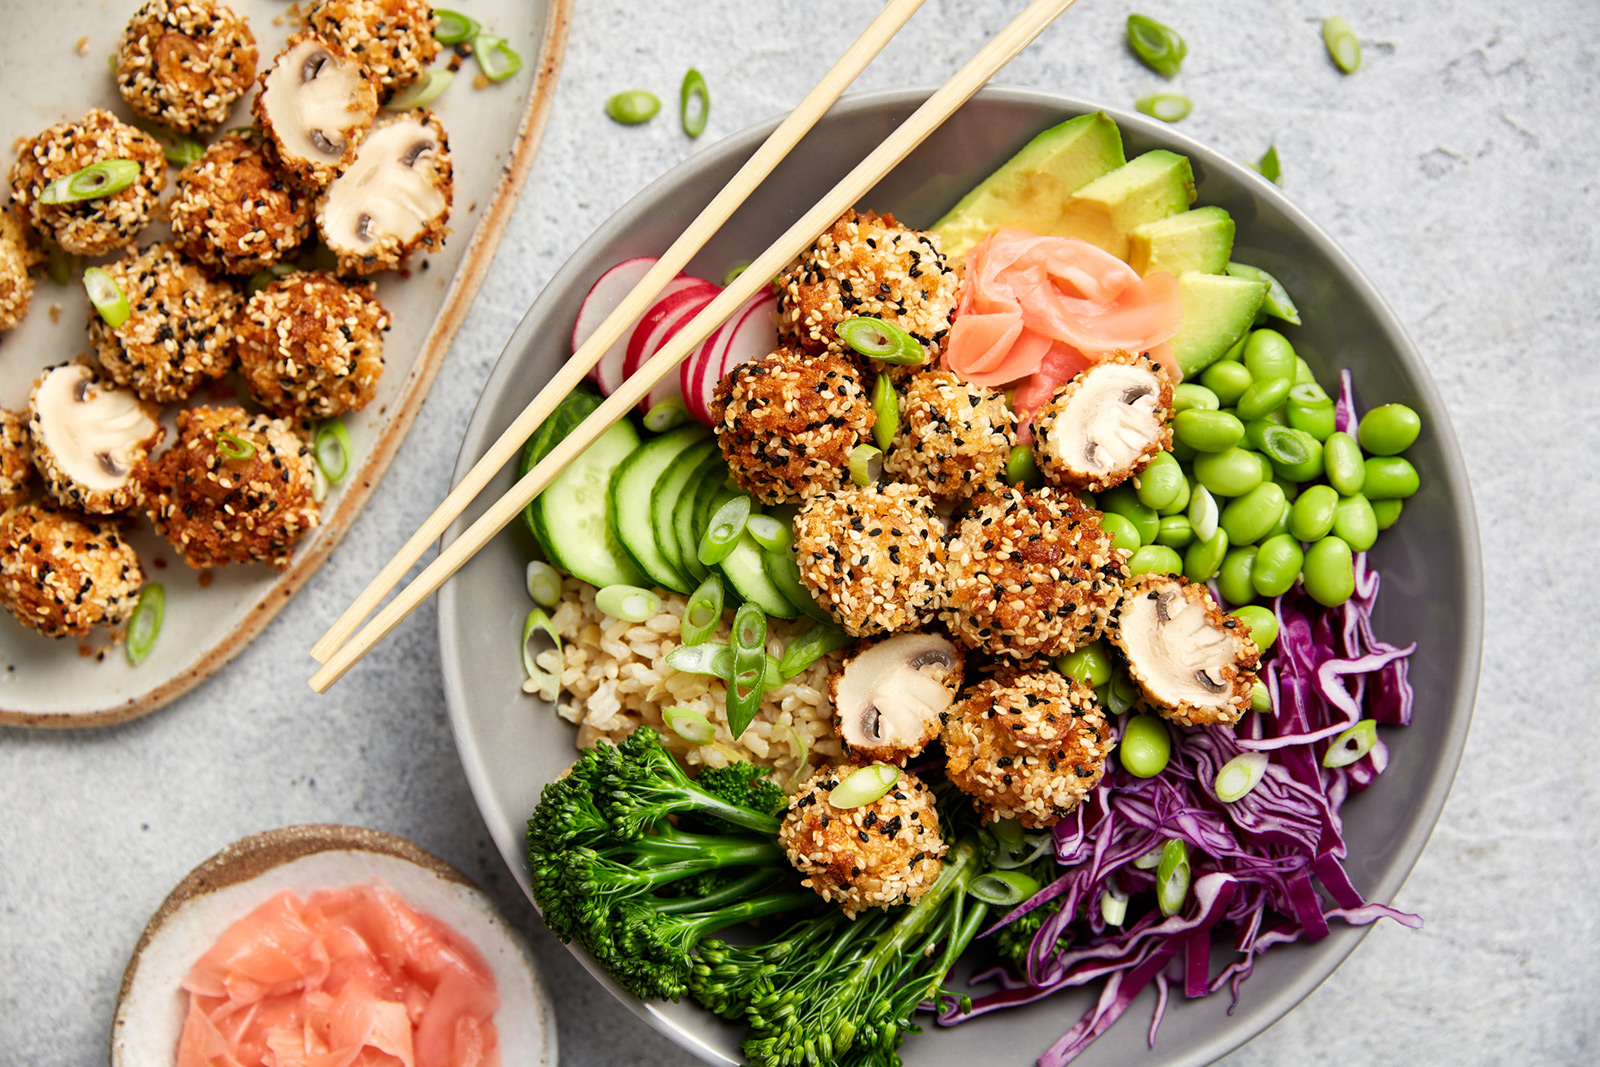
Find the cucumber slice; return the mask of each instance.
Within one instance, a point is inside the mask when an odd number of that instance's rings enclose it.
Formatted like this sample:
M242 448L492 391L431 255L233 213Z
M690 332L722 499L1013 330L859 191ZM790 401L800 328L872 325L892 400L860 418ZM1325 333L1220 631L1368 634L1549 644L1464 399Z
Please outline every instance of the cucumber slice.
M614 472L640 447L638 434L627 420L612 425L585 450L533 501L528 510L529 524L551 562L567 573L598 587L619 584L641 585L647 582L612 534L609 512L610 488Z
M599 395L586 386L580 386L567 395L551 414L540 425L526 443L521 457L518 476L522 477L604 401ZM538 530L535 526L532 503L523 512L524 521L539 543L548 558L549 553Z
M673 532L685 569L698 582L704 581L710 572L709 568L699 562L696 523L700 505L726 481L727 469L719 453L713 453L691 474L691 478L673 508Z
M764 551L749 533L744 532L733 550L718 566L733 591L745 602L754 604L769 616L782 619L794 619L801 613L782 591L767 575L763 561Z
M703 439L708 432L703 426L686 426L654 438L641 445L617 467L611 479L609 515L613 534L636 565L655 584L685 594L692 590L692 583L660 550L656 543L652 514L652 498L655 488L675 461L685 450Z
M801 579L796 552L792 546L782 552L763 551L763 565L767 576L772 583L798 611L820 622L836 625L836 621L817 603Z
M716 441L703 438L683 450L656 484L651 493L650 509L653 534L658 551L678 573L693 583L703 580L704 574L696 574L680 551L673 526L673 517L677 503L690 491L694 474L703 462L717 451Z

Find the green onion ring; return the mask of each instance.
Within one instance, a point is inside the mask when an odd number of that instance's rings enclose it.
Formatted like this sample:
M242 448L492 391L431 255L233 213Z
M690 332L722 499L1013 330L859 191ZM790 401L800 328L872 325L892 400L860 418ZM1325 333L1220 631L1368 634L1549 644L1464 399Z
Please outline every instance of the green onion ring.
M888 374L879 374L874 381L871 402L875 417L872 433L874 442L880 450L887 452L891 447L900 425L900 411L898 395Z
M547 562L540 560L530 560L525 569L525 579L526 587L531 599L544 608L553 608L560 602L562 581L560 572Z
M390 99L384 106L387 111L403 111L427 106L436 100L452 85L455 74L447 69L426 71L416 82Z
M760 708L768 662L765 646L767 633L766 615L755 604L747 603L738 608L733 625L733 670L727 693L727 717L730 734L737 739L754 718Z
M1015 906L1030 898L1040 890L1041 886L1037 879L1017 870L989 871L973 879L968 890L973 897L992 905L1006 907Z
M738 261L725 272L721 283L723 287L729 286L750 265L748 261Z
M1336 737L1323 757L1322 762L1323 766L1329 768L1338 768L1350 765L1368 754L1377 742L1376 720L1367 719L1359 722Z
M685 74L680 93L680 120L685 134L691 138L696 138L702 134L706 127L709 114L709 95L705 80L698 70L691 68Z
M1157 880L1156 887L1158 903L1162 914L1169 917L1180 911L1187 896L1190 883L1191 871L1186 842L1179 838L1171 838L1164 844L1157 870Z
M647 122L656 115L660 108L660 99L647 90L635 89L618 93L609 98L605 105L605 113L616 122L626 125L638 125Z
M1253 685L1251 694L1250 709L1261 714L1269 713L1273 710L1270 692L1266 686L1258 682Z
M253 294L265 288L274 282L296 272L299 268L292 264L282 263L276 263L251 276L248 284L249 292Z
M681 625L681 639L684 646L694 646L702 644L714 634L720 625L725 602L725 592L720 574L713 572L694 590L687 603Z
M839 339L860 355L882 362L896 365L919 366L927 361L927 353L923 344L897 325L874 317L853 317L842 321L835 326L835 332Z
M132 313L129 302L118 284L109 272L99 267L90 267L83 272L83 283L91 303L107 325L114 330L126 323Z
M1270 424L1261 431L1261 452L1275 463L1285 466L1293 466L1306 462L1312 455L1303 438L1293 429Z
M199 142L145 119L138 119L133 123L136 127L150 136L161 145L165 157L169 164L181 168L193 163L203 154L204 148Z
M850 453L849 462L849 469L853 483L858 486L866 486L876 481L882 472L883 451L872 445L863 443L855 446Z
M795 752L797 759L795 770L786 784L786 791L792 793L804 779L809 760L809 743L796 727L791 724L782 724L790 736L791 749Z
M316 429L314 440L314 456L317 464L332 484L340 484L347 475L353 450L347 427L340 418L334 417L322 422ZM328 455L330 448L337 449L337 458Z
M762 548L774 552L784 552L792 542L792 536L788 525L775 517L766 515L751 515L747 521L746 528L753 538Z
M815 623L790 641L778 663L778 670L784 679L791 678L808 668L820 658L834 651L850 646L855 640L839 627L821 623Z
M1201 541L1208 541L1216 534L1220 518L1220 511L1211 493L1203 486L1196 485L1187 514L1196 538Z
M114 195L129 187L139 178L141 171L140 164L130 159L116 158L91 164L72 174L52 181L45 186L38 198L39 204L50 205L80 202Z
M525 621L522 633L521 656L524 669L529 679L536 683L540 697L552 703L559 694L561 665L553 675L546 672L536 664L537 655L530 649L530 641L538 632L550 637L559 662L563 656L562 643L547 614L538 607L531 610Z
M1321 386L1314 382L1303 382L1292 387L1288 395L1289 399L1308 407L1317 407L1333 404L1333 400Z
M1346 74L1355 72L1361 64L1361 46L1348 20L1340 16L1332 16L1323 21L1322 34L1328 54L1340 71Z
M652 407L643 417L643 424L647 430L656 433L662 433L684 423L689 416L686 405L680 397L669 397Z
M164 586L159 583L148 583L143 586L128 625L125 650L129 663L134 666L141 664L149 655L160 632L164 618Z
M473 51L481 71L490 81L499 82L511 77L522 69L523 59L503 37L480 33L473 38Z
M725 676L727 672L721 657L729 654L729 647L723 644L703 643L685 644L669 652L665 658L666 665L674 670L685 673ZM731 657L725 663L731 666Z
M745 495L739 495L729 499L713 514L697 548L698 559L703 565L710 566L720 562L731 554L743 533L751 511L751 498Z
M1245 752L1228 761L1218 770L1212 787L1218 799L1225 803L1234 803L1249 794L1261 782L1269 763L1269 756L1263 752Z
M846 810L873 803L888 793L900 778L901 768L880 762L854 771L831 790L828 801L835 808Z
M1142 113L1167 123L1176 123L1189 115L1193 108L1193 102L1187 95L1168 93L1143 96L1137 99L1136 108Z
M325 501L329 490L330 484L321 469L313 463L313 482L312 497L313 501L319 504Z
M438 23L433 33L435 39L446 45L455 45L466 41L481 33L482 27L477 21L467 16L451 10L434 8L434 13L437 17Z
M1108 887L1102 893L1099 899L1099 905L1102 919L1107 926L1121 926L1126 919L1128 897L1113 887Z
M216 435L217 443L217 450L229 459L240 461L249 459L256 454L256 445L252 442L225 431L217 431Z
M1131 861L1136 869L1146 870L1155 869L1160 865L1163 854L1163 846L1157 846Z
M1165 77L1170 78L1176 75L1187 52L1187 44L1178 33L1169 27L1146 16L1131 13L1126 19L1126 33L1128 45L1140 61L1152 70Z
M645 621L661 611L661 597L653 591L628 584L618 583L600 589L596 592L595 604L604 614L630 622L639 623Z
M663 710L663 721L676 734L692 744L701 745L711 743L715 738L715 728L703 714L691 708L679 706L674 706Z
M1005 870L1027 867L1053 850L1055 841L1050 833L1024 835L1013 845L1001 840L998 852L990 864L994 869Z

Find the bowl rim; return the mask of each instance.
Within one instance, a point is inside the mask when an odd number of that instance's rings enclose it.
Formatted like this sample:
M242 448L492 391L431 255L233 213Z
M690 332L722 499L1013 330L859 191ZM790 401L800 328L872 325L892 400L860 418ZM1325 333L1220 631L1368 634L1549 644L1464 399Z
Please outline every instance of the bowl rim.
M1414 868L1435 828L1456 775L1470 728L1481 671L1483 620L1482 559L1476 512L1460 446L1444 400L1422 356L1388 302L1339 244L1283 191L1252 168L1155 119L1086 98L1025 87L989 85L973 96L1034 107L1066 117L1098 111L1149 139L1160 141L1239 182L1277 209L1317 248L1371 312L1430 414L1430 432L1436 437L1442 461L1436 476L1460 503L1452 517L1462 550L1464 610L1460 619L1458 688L1444 741L1411 823L1367 897L1373 903L1391 903ZM629 230L659 196L698 171L750 154L784 117L780 114L742 129L680 161L627 200L574 249L525 312L492 369L466 427L450 483L454 487L491 440L487 409L515 372L515 365L537 333L545 304L578 280L590 250ZM1209 1039L1191 1043L1168 1062L1177 1067L1199 1067L1228 1055L1283 1018L1338 969L1372 927L1338 925L1320 943L1327 955L1285 983L1256 993L1249 1016L1261 1025L1225 1027ZM444 694L457 754L480 814L489 788L484 763L475 749L464 743L467 696L458 639L465 612L452 580L440 590L437 615ZM732 1062L648 1003L622 990L577 944L567 946L580 963L633 1013L676 1044L711 1063ZM892 87L847 93L826 115L824 121L877 110L915 107L933 92L933 87ZM526 896L522 858L500 847L501 854ZM460 535L466 524L457 519L440 538L441 549Z

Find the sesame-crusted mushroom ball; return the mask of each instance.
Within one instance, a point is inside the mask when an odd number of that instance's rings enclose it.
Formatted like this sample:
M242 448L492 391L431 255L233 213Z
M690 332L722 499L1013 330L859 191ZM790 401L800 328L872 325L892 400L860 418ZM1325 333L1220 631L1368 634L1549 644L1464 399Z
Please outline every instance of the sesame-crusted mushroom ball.
M251 106L256 125L266 133L276 157L288 173L306 186L321 190L352 160L360 135L371 126L378 111L377 87L360 64L342 45L309 31L291 36L285 48L261 74L261 87Z
M29 228L9 211L0 209L0 332L14 328L26 317L34 287L30 270L43 262L45 258Z
M94 256L104 254L132 243L148 222L166 182L167 163L161 146L153 137L116 119L110 112L96 108L77 121L57 124L22 144L9 175L15 207L40 233L52 237L67 254ZM131 184L115 193L90 199L51 204L39 202L47 185L59 178L68 178L88 166L111 160L129 160L139 165L139 174Z
M956 639L973 648L1018 659L1038 655L1053 656L1069 652L1099 636L1119 598L1127 572L1126 557L1100 525L1098 514L1073 496L1042 488L1035 492L1009 487L976 497L948 543L945 605L941 615Z
M141 398L161 404L186 399L203 380L219 377L231 367L230 330L242 303L239 294L226 281L215 281L170 243L161 243L127 256L105 267L128 302L130 315L120 326L112 327L92 308L88 314L88 333L103 369L120 385L133 389Z
M120 536L114 523L83 518L39 502L16 506L0 514L0 603L26 626L48 636L84 635L95 625L117 626L124 622L134 609L144 577L135 551Z
M442 247L453 197L453 168L445 131L434 114L424 111L413 111L379 123L361 137L353 160L327 188L316 204L316 225L324 244L337 255L339 273L364 275L399 268L410 253L423 249L436 250Z
M134 473L164 436L157 407L102 379L90 365L78 361L47 368L33 384L29 407L29 435L34 461L50 494L65 507L94 514L111 514L132 507L138 494Z
M34 467L26 413L0 409L0 511L11 507L28 498Z
M1036 414L1033 424L1036 439L1035 452L1040 470L1052 484L1074 491L1102 492L1141 472L1172 441L1171 420L1174 388L1167 370L1147 356L1120 351L1082 371L1059 389Z
M897 483L882 486L850 487L817 495L804 504L793 521L801 579L816 600L851 636L865 636L911 628L930 618L940 605L945 572L944 522L937 516L933 501L913 486Z
M273 282L252 295L236 323L236 351L239 365L254 398L272 413L287 417L322 419L363 408L373 397L383 369L381 333L390 327L390 317L377 300L373 285L350 285L325 272L301 272Z
M722 454L739 484L764 503L775 504L840 487L849 479L850 452L869 435L876 418L858 370L852 362L832 355L813 358L785 347L762 359L739 364L719 381L710 409Z
M149 0L131 18L122 35L114 76L122 97L138 115L182 133L208 133L224 121L232 105L255 80L258 55L255 40L245 20L226 7L211 0Z
M852 772L824 767L798 788L778 832L791 864L806 876L801 883L813 889L824 899L838 903L848 917L862 910L914 902L938 880L947 846L940 835L933 793L914 775L902 773L889 792L873 803L839 809L830 802L830 793Z
M440 44L433 35L439 21L426 0L312 0L304 12L304 20L309 28L342 45L356 58L379 85L381 95L385 98L417 81L439 52Z
M157 531L167 538L193 568L205 568L227 563L261 561L272 563L279 571L287 569L294 547L319 522L319 509L313 497L314 475L310 443L289 422L233 406L199 406L177 414L179 437L173 446L142 468L140 484L143 503Z
M944 500L959 500L1002 484L1008 456L1015 443L1016 419L1002 393L964 381L948 371L927 371L910 377L900 403L901 425L884 460L884 470L896 479L917 485L932 496Z
M253 130L229 132L210 145L200 157L177 174L168 208L174 238L188 255L211 268L230 274L252 274L280 261L304 242L310 232L315 200L295 184L268 151L261 135Z
M957 273L940 251L937 236L901 226L891 214L847 212L776 280L780 337L811 353L852 351L835 334L835 325L852 317L876 317L904 329L936 356L949 329L956 303Z
M948 758L945 772L951 782L973 798L985 821L1014 818L1030 829L1051 826L1071 811L1103 777L1106 758L1115 746L1107 719L1092 689L1046 666L1003 673L980 683L954 708L941 738Z

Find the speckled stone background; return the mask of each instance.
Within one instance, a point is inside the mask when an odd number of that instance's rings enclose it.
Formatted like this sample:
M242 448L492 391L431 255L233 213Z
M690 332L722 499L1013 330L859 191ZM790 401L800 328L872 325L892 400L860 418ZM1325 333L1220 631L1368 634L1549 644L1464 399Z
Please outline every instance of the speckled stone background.
M1600 6L1592 0L1466 0L1448 5L1339 0L1365 45L1361 71L1341 77L1324 56L1318 26L1332 6L1300 0L1140 0L1137 9L1181 28L1191 53L1173 87L1196 100L1181 129L1243 159L1278 145L1286 192L1347 247L1409 327L1444 392L1471 471L1487 568L1487 645L1477 715L1454 792L1430 845L1396 903L1427 918L1421 932L1381 923L1354 956L1295 1012L1227 1060L1230 1065L1600 1063L1600 918L1600 753L1594 532L1600 520L1600 329ZM422 610L326 698L309 694L307 648L444 494L462 430L484 379L522 311L571 250L637 188L695 150L668 113L637 130L612 125L600 110L611 92L641 85L672 101L686 66L704 71L713 103L707 143L798 101L876 7L865 0L674 0L652 3L580 0L545 144L476 308L388 478L323 572L229 668L165 710L123 727L71 734L0 730L0 1065L101 1063L120 972L147 916L189 868L237 836L293 822L334 821L367 825L407 836L467 870L527 932L553 989L566 1063L688 1065L692 1060L609 998L541 928L487 840L457 764L443 709L433 610ZM998 79L1124 105L1167 84L1138 65L1120 45L1126 2L1083 0ZM863 87L936 84L1023 5L932 0L862 79Z

